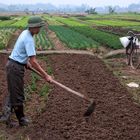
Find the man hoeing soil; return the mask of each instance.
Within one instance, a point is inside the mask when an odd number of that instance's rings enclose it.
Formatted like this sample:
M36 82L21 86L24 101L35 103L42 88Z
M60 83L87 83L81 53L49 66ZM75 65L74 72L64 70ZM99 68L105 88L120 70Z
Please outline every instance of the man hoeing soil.
M24 126L28 125L29 122L27 118L25 117L24 112L24 107L23 105L25 97L24 96L24 72L25 68L32 67L40 73L42 78L44 78L46 82L51 82L52 78L52 77L45 72L41 67L37 61L36 57L35 44L33 36L39 33L41 27L45 25L42 19L38 16L32 16L34 17L30 17L28 21L28 29L25 30L21 33L16 42L13 50L8 59L8 61L6 65L6 69L8 88L8 94L4 108L3 114L0 118L0 121L5 121L8 125L10 118L11 112L13 109L15 113L19 123L19 125Z

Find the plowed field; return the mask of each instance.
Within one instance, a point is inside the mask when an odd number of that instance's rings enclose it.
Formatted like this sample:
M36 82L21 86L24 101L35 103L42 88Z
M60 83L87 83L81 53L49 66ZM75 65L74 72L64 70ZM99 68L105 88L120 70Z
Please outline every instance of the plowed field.
M48 60L47 62L51 67L55 79L65 85L89 97L94 99L96 103L96 108L94 113L89 117L86 118L82 116L90 104L81 98L66 91L59 87L54 85L50 85L51 89L43 111L41 113L33 112L34 106L39 107L41 102L37 93L39 90L34 93L32 93L32 97L26 102L25 109L27 108L31 111L26 111L27 117L31 117L32 122L28 127L22 128L18 126L11 128L6 128L4 124L0 124L0 136L2 136L9 140L18 140L22 139L37 140L99 140L140 140L140 107L135 104L130 94L125 87L121 85L118 78L114 76L112 71L107 68L103 61L96 57L85 55L60 54L58 55L47 55ZM1 108L4 96L7 91L4 67L7 60L7 56L0 54L0 107ZM26 75L25 82L29 82L31 78L30 76L30 72L27 72ZM45 61L41 60L42 66L47 65ZM38 90L42 85L38 83ZM40 81L42 84L46 84L44 82Z

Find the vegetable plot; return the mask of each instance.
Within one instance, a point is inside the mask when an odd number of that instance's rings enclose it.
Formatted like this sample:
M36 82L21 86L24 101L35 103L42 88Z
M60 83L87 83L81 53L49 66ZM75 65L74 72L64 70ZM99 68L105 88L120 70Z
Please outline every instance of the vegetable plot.
M88 38L85 36L75 31L73 31L73 30L66 27L60 26L49 26L49 28L55 32L56 32L57 35L60 39L62 41L70 48L75 49L80 49L93 48L93 47L97 48L99 45L100 44L94 41L90 38Z
M74 49L81 49L94 48L92 47L97 48L100 44L90 38L88 38L84 35L77 32L73 30L68 27L64 27L64 24L57 21L53 18L51 18L45 17L45 20L46 18L49 24L49 29L55 32L62 42L64 42L69 48Z
M26 28L27 26L27 22L29 17L26 16L26 17L19 18L15 23L10 26L14 26L20 28Z
M0 27L8 27L12 24L16 22L13 20L6 20L4 21L0 21Z
M12 34L14 34L12 33L16 31L16 28L11 27L7 27L7 29L5 26L4 28L0 28L0 49L3 49L7 46Z
M53 45L50 40L47 34L47 32L44 27L42 27L39 33L40 34L34 35L34 36L37 50L43 50L52 49L53 47Z
M56 19L61 22L65 24L76 31L78 31L80 33L85 35L85 36L89 37L103 45L107 46L111 48L116 49L122 48L121 43L119 41L119 36L109 33L108 33L101 31L95 29L90 27L87 25L82 23L78 23L78 21L76 21L73 19L68 19L67 17L67 19L59 17L56 18Z

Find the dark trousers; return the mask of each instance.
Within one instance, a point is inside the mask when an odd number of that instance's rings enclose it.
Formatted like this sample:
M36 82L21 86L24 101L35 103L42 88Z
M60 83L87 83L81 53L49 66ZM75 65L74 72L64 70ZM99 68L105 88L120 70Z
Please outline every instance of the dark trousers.
M23 105L24 99L25 101L24 92L24 65L21 65L13 61L9 60L8 61L6 65L7 82L8 86L9 102L9 104L12 106L18 106Z

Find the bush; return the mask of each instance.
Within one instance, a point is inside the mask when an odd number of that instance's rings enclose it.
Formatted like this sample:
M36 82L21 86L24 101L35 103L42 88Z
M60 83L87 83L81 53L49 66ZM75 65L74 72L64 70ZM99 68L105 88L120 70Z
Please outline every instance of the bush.
M0 16L0 20L10 20L12 18L9 16Z

